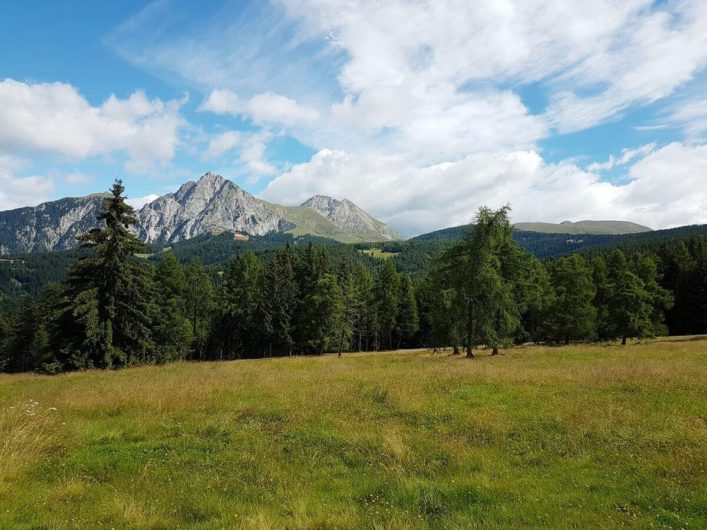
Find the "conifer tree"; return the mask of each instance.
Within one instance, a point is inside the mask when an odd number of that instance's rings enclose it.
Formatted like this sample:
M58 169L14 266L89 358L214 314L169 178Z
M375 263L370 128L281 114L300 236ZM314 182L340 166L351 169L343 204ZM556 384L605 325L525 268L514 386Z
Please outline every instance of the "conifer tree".
M370 342L373 331L376 326L375 321L376 313L374 301L374 282L373 277L368 269L363 263L357 262L351 274L352 280L351 280L356 287L354 306L356 310L354 330L356 341L355 349L359 351L369 350L370 346Z
M419 317L417 307L417 303L412 283L408 275L401 275L398 309L396 320L397 348L411 345L413 339L419 328Z
M517 324L517 311L512 284L506 277L507 259L513 254L508 217L510 207L506 206L496 211L481 207L475 219L473 229L467 232L461 240L443 253L437 272L441 277L439 282L443 289L451 289L454 297L448 317L456 322L450 329L462 329L468 358L473 358L473 349L480 344L491 345L496 353L498 345L507 338Z
M143 243L130 232L130 227L137 223L133 208L126 203L122 181L116 180L111 190L111 195L104 201L97 218L104 226L93 229L78 238L84 248L90 251L89 256L80 258L72 264L66 284L65 297L60 307L59 326L63 331L60 358L69 367L77 368L91 366L109 368L153 360L155 346L152 339L150 315L150 301L155 296L150 274L143 265L132 259L132 255L145 249Z
M577 254L559 259L554 265L552 272L552 278L556 296L551 318L552 332L556 341L564 340L567 345L570 340L593 339L596 334L596 310L592 304L596 291L591 275L591 270L584 259Z
M386 259L384 264L379 270L375 283L374 290L376 318L376 336L375 341L377 350L383 345L389 349L392 349L393 343L392 337L396 324L400 299L400 277L392 260Z
M194 355L199 359L204 358L210 313L212 307L213 287L211 279L205 270L203 264L200 260L196 259L190 262L185 271L185 278L184 301L186 314L191 324Z
M216 337L218 341L219 357L233 358L238 357L251 357L256 356L259 350L261 334L261 310L263 282L263 267L253 252L248 251L232 260L225 274L225 278L218 297L219 314L216 325Z
M555 294L548 271L539 260L530 257L527 267L523 271L519 280L520 297L522 301L522 326L527 338L536 343L540 342L548 334L547 323L550 310L554 303Z
M288 246L274 254L269 262L265 276L263 298L263 323L267 340L267 353L270 357L274 354L281 354L292 355L294 346L293 329L293 318L297 305L297 287L293 265L292 249Z
M343 336L349 335L344 318L345 312L344 297L335 275L327 273L321 276L318 281L310 300L316 320L315 325L311 326L312 334L308 338L309 345L316 353L320 354L338 347L341 343Z
M172 252L167 252L163 260L159 262L155 269L155 280L157 299L153 301L152 326L159 361L182 360L188 357L194 340L192 325L185 314L185 301L186 277L184 269Z

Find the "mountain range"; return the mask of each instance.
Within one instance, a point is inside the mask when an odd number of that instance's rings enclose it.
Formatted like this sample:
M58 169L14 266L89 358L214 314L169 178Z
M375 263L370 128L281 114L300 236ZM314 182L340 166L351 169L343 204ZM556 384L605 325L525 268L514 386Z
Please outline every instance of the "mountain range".
M618 235L651 232L651 228L635 223L623 221L602 221L584 220L575 222L565 221L558 223L532 222L523 222L514 224L513 228L517 230L546 233L565 234L573 234Z
M208 172L197 180L185 183L176 192L164 195L144 205L137 213L139 222L135 232L146 243L173 243L208 233L229 232L258 236L274 233L290 233L294 235L313 235L344 242L377 242L401 239L390 227L374 218L350 201L317 195L298 206L284 206L270 203L255 197L222 176ZM0 254L9 254L69 249L76 245L76 237L97 225L96 216L102 202L109 194L101 193L82 197L69 197L29 207L0 212Z
M139 222L134 231L145 243L172 244L199 236L227 232L249 236L263 236L273 234L290 234L295 237L309 235L346 243L379 242L395 241L402 239L393 229L376 219L347 199L340 200L321 195L315 195L298 206L285 206L271 203L255 197L222 176L208 172L197 180L185 183L175 192L164 195L144 205L136 212ZM76 245L76 237L97 226L96 216L107 193L98 193L82 197L69 197L29 207L0 212L0 255L70 249ZM633 223L621 221L566 221L562 223L518 223L513 226L516 231L555 234L617 235L650 232L650 228ZM445 239L450 235L456 235L464 227L453 227L418 236L412 240L428 240Z

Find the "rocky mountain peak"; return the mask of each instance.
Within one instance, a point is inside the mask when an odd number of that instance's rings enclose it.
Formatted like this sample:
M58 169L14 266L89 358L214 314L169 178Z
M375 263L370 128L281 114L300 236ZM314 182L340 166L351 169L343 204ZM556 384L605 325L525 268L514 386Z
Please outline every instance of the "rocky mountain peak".
M339 200L324 195L314 195L300 206L311 209L328 219L341 230L364 233L375 240L392 240L400 238L390 227L372 217L354 203L347 199Z
M300 205L303 207L308 208L316 211L326 217L332 214L341 203L340 201L331 197L323 195L315 195Z
M135 229L140 238L147 243L161 242L172 243L204 234L227 231L257 236L275 232L287 232L317 235L343 241L382 241L399 237L388 227L347 200L342 201L322 195L314 196L299 207L286 207L268 203L255 197L218 174L207 172L197 180L185 183L175 192L164 195L144 205L137 213L139 222ZM66 198L31 207L0 213L0 254L67 249L75 246L77 236L98 225L96 216L107 193L100 193L84 197Z

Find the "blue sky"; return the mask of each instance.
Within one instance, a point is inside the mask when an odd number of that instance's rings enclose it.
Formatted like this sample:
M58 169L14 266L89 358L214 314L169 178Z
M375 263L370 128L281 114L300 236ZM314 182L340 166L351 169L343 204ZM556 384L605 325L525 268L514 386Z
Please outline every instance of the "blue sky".
M644 0L584 2L440 0L429 4L411 1L277 0L270 2L84 1L44 2L7 0L0 9L0 210L29 205L56 198L106 190L115 176L125 179L129 196L136 199L166 193L212 169L253 193L271 201L295 204L316 193L350 199L407 235L469 221L478 205L512 204L514 221L612 218L641 222L655 228L707 222L707 62L707 3L699 1L653 2Z

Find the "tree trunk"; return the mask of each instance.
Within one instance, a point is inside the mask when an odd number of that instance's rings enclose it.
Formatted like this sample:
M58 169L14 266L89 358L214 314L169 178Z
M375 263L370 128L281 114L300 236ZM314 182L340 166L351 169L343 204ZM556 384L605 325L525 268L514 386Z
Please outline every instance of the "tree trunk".
M626 345L627 341L627 337L623 335L621 345Z
M472 347L470 343L468 343L466 347L466 358L474 358L473 352L472 351Z
M569 345L570 341L569 337L566 337L565 341L565 345Z
M497 346L494 346L492 352L491 356L495 356L499 354L499 350Z
M459 355L460 351L459 352L459 348L457 344L454 344L453 347L453 355Z

